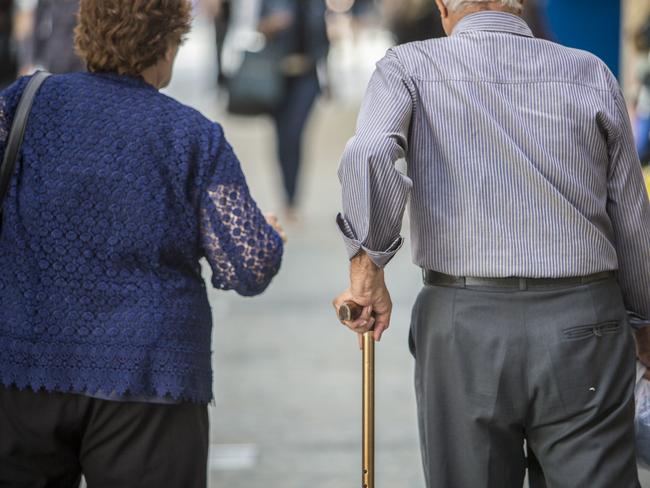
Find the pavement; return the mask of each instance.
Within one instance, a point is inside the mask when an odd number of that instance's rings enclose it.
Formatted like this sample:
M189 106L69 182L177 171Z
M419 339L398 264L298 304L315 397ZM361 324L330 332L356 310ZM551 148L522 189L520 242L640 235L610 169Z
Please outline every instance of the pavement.
M347 286L347 259L333 220L341 204L336 171L341 152L353 132L359 101L339 100L320 101L308 126L305 148L305 164L301 179L302 222L288 228L289 238L282 270L264 295L249 300L230 293L210 291L214 319L213 354L215 403L210 406L211 425L210 488L351 488L360 486L361 386L361 355L354 335L338 324L330 304L332 298ZM377 423L377 486L388 488L423 488L413 388L413 363L407 345L410 308L420 287L420 273L411 263L408 243L387 269L387 282L393 296L395 310L391 329L377 347L376 383ZM220 122L241 161L252 192L263 210L282 212L279 171L275 159L275 144L271 122L265 118L239 118L226 115L213 87L210 66L196 60L212 54L205 46L210 36L201 30L198 37L204 42L188 43L194 55L179 61L175 81L169 92ZM643 487L650 488L650 478L644 473Z

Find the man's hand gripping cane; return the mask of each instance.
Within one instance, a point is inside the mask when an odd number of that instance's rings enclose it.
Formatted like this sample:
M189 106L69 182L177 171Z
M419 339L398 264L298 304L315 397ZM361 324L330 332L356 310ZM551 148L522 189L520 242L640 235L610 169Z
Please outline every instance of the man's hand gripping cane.
M341 320L341 322L351 330L359 335L360 344L364 333L373 329L375 341L380 341L384 331L389 328L392 309L392 303L390 295L384 281L384 271L372 262L366 253L362 251L351 260L350 271L350 287L332 302L338 317L340 308L347 302L353 302L363 307L360 317L355 320Z

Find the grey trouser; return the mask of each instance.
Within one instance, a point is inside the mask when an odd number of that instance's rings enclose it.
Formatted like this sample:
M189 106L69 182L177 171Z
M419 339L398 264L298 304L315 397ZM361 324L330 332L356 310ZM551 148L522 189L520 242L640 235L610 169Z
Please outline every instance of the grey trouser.
M522 488L526 468L524 441L537 459L540 470L531 470L531 488L638 488L639 484L635 460L634 409L633 393L635 370L633 343L620 290L614 278L591 284L539 291L426 286L419 295L413 310L410 344L416 359L415 381L425 478L429 488Z

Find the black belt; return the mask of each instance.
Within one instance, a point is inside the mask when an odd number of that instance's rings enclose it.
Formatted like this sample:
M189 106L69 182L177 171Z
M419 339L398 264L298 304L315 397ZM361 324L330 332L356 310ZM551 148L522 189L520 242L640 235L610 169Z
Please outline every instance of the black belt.
M515 277L501 278L464 277L448 275L434 271L425 269L423 272L423 279L425 284L435 286L441 286L461 288L471 288L475 287L496 288L520 290L549 289L577 286L605 280L615 277L615 273L611 271L598 273L586 276L579 277L559 278L519 278Z

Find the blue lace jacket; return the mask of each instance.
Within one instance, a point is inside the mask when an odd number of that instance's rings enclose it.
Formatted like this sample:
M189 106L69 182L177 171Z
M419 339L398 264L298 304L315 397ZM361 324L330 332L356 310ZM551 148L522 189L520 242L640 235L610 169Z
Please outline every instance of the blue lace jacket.
M263 292L279 269L283 250L281 238L266 222L249 193L240 165L218 124L212 123L195 111L163 95L142 80L110 74L81 74L53 76L45 82L34 104L22 150L5 204L0 233L0 384L103 396L165 398L179 401L208 402L211 398L211 312L200 271L199 258L206 257L212 267L214 287L250 296ZM0 93L0 153L2 157L15 108L27 81L25 77Z

